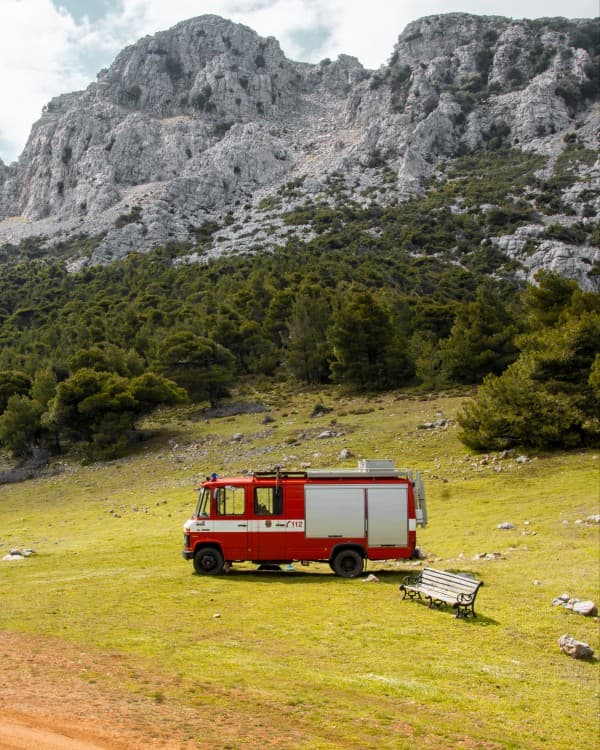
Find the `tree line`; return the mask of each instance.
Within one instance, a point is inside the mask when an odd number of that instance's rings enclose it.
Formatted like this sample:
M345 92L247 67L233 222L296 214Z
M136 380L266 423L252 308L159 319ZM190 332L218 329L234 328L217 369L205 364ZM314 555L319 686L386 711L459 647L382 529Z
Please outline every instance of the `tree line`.
M273 256L223 260L199 266L174 266L172 254L163 249L148 256L131 256L108 267L68 275L57 266L40 263L5 276L1 283L27 295L28 305L5 311L0 358L0 444L17 456L26 456L41 446L56 452L76 444L95 457L113 456L124 450L139 418L159 405L190 401L215 405L243 377L286 377L308 384L335 383L354 391L369 392L406 388L436 389L482 384L478 398L467 406L460 418L465 444L483 450L518 444L545 447L587 444L597 438L598 376L599 296L581 292L575 284L547 272L523 292L503 282L475 277L455 295L401 290L377 273L372 259L350 264L352 280L333 265L330 257L305 259L301 264Z
M598 294L580 292L576 284L546 272L524 289L517 283L514 262L499 252L491 239L499 232L506 233L531 220L532 203L511 198L511 190L523 189L541 157L511 152L482 159L466 158L424 196L401 205L357 204L346 197L342 179L329 179L330 204L311 201L282 215L286 224L311 228L313 238L303 241L294 232L283 246L186 264L185 257L192 249L201 256L220 230L214 222L199 231L195 247L170 245L146 254L133 253L106 266L69 273L58 255L89 252L93 240L81 236L51 258L40 241L27 240L18 247L0 247L0 445L16 455L27 455L39 447L59 451L76 445L95 456L113 455L124 449L140 417L160 404L175 404L187 400L215 405L242 378L289 378L311 385L333 383L355 391L371 392L407 388L429 390L480 385L479 394L460 415L464 443L480 451L517 444L541 447L590 444L598 440ZM462 205L462 211L450 211L449 204Z

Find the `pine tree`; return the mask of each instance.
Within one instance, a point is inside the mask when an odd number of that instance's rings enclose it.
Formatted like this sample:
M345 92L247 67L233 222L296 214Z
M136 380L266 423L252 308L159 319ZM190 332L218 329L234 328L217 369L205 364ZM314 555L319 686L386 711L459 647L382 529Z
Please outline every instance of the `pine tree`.
M0 444L17 457L23 457L31 454L38 443L42 433L42 427L40 419L43 410L39 403L25 395L11 395L8 400L7 406L0 418Z
M462 429L461 438L466 445L477 450L494 450L519 445L536 449L570 448L587 445L597 445L600 441L600 393L597 385L598 351L600 344L600 313L590 310L580 314L562 311L557 324L528 334L526 350L500 377L487 376L475 400L466 404L458 419Z
M180 331L165 339L158 352L157 364L163 374L185 389L193 401L209 400L212 407L216 406L220 397L227 395L229 386L233 383L235 368L235 358L229 350L209 338L201 337L189 331Z
M449 337L440 343L441 371L446 381L450 383L472 384L480 383L488 373L499 374L518 357L518 350L514 341L517 331L514 319L505 307L497 293L487 283L478 288L476 298L473 302L463 304L459 309Z
M31 378L24 372L15 370L5 370L0 372L0 415L6 408L10 397L14 395L27 395L30 393L32 384Z
M346 384L352 388L364 391L400 387L410 381L414 374L414 367L408 354L408 345L393 325L391 313L367 290L352 290L344 295L338 307L334 312L329 333L329 339L333 349L333 360L331 368L334 380Z
M288 326L289 336L285 361L289 370L297 379L310 384L324 383L329 380L330 372L331 349L327 337L327 332L331 311L329 303L319 288L314 285L310 285L298 293L292 307Z

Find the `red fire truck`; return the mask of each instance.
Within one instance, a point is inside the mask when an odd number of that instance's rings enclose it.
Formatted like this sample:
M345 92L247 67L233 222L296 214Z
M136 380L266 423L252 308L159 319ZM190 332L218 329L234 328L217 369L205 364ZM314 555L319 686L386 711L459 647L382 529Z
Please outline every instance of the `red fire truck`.
M416 553L416 525L424 526L427 521L424 487L418 471L395 469L392 461L361 460L357 469L290 471L279 470L225 478L213 474L200 484L198 501L193 517L184 524L184 558L192 561L198 574L219 574L234 562L249 561L259 565L314 561L328 563L337 575L348 578L360 575L367 560L412 558Z

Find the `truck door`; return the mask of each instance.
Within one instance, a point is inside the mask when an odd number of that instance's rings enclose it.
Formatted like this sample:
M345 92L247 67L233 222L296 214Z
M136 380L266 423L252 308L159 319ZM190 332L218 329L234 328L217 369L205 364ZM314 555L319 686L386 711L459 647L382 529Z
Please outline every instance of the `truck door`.
M284 487L280 485L254 487L253 508L253 517L250 521L250 559L257 561L283 561L287 559L287 523L284 513Z
M225 560L248 560L248 522L246 510L245 487L227 485L216 489L215 493L216 507L214 526L215 536L223 540L222 542Z
M406 485L385 485L368 488L368 547L403 547L408 545L408 489Z

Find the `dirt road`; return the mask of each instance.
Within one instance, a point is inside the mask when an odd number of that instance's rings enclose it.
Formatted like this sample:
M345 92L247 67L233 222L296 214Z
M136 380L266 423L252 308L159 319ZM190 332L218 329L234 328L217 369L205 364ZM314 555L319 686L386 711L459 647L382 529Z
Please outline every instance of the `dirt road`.
M150 747L176 749L193 747L189 733L186 738L182 733L182 711L162 703L161 691L167 686L152 673L145 674L130 665L120 653L106 654L80 648L55 639L0 631L0 750L139 750Z
M193 680L186 682L186 695L191 698L181 705L181 679L162 674L119 652L107 652L43 636L0 631L0 750L198 750L220 750L225 747L249 750L288 750L302 746L302 731L293 718L282 717L275 734L267 706L263 718L254 703L244 709L244 695L230 688L218 696L218 688L213 688L210 704L202 704L203 686L195 693Z
M107 737L95 739L88 730L83 732L81 728L60 726L54 721L45 720L39 717L11 712L0 712L0 750L107 750L114 747L123 747L123 745L113 745Z

